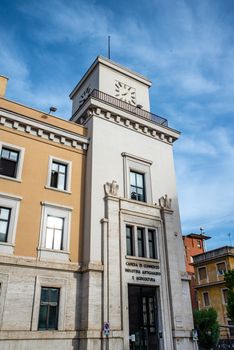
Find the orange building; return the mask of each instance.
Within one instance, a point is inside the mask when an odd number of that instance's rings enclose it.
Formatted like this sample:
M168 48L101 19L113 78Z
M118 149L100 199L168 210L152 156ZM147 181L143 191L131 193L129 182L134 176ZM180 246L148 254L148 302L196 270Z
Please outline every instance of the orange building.
M28 340L32 349L55 348L58 341L63 348L70 349L78 342L76 332L78 326L76 314L77 295L80 281L80 269L83 222L85 163L88 142L85 128L76 124L6 99L4 95L7 81L5 77L0 77L0 233L0 288L1 292L0 305L0 342L7 341L8 347L15 348L18 338L22 340L22 348L28 348ZM61 332L50 332L56 328Z
M202 234L198 234L193 233L186 235L183 236L183 240L185 252L185 256L186 270L190 277L191 278L190 283L190 289L192 306L193 310L198 308L197 301L196 292L194 288L195 282L195 273L193 263L193 258L194 256L205 252L205 250L204 241L210 238L211 237Z

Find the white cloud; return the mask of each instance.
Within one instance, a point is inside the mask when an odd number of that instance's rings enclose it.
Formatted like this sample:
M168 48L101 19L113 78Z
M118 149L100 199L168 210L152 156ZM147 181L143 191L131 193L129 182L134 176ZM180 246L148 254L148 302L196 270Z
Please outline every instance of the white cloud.
M218 155L217 149L215 145L211 144L209 140L205 140L201 139L197 136L198 137L194 138L192 136L188 137L182 137L182 140L179 141L177 146L176 147L177 152L181 154L186 154L192 156L196 155L200 156L204 156L215 157Z
M63 0L39 1L32 1L18 5L23 15L34 24L30 29L31 40L36 42L38 48L34 52L23 55L27 50L16 38L2 30L0 46L0 59L1 73L10 76L9 91L11 97L35 107L47 110L51 104L57 105L59 114L66 117L70 116L70 103L67 96L72 87L67 75L82 76L80 66L88 68L88 64L99 53L106 53L107 35L111 34L113 59L149 77L153 81L152 100L153 112L168 116L170 125L183 131L182 139L175 145L178 185L182 220L185 231L203 224L210 228L234 226L233 218L234 188L233 182L234 166L232 161L234 154L233 122L234 66L233 29L228 22L221 18L225 14L219 12L219 8L210 1L198 1L195 6L192 2L178 1L156 1L146 2L144 8L148 13L139 13L134 9L128 10L128 3L118 13L100 1L68 1ZM72 66L68 60L67 52L75 57ZM36 51L38 63L34 61ZM44 69L49 61L50 67ZM39 79L35 78L35 70Z
M206 138L207 146L210 144L217 156L214 159L212 153L207 152L204 157L194 158L194 148L188 154L183 152L180 148L176 150L177 154L176 161L178 187L183 228L184 232L196 227L197 231L201 225L205 225L206 229L213 230L216 228L227 227L230 223L234 224L234 210L233 206L234 200L234 184L233 180L234 168L233 158L234 154L234 146L232 142L233 134L227 130L220 128L216 128L202 135ZM198 142L197 147L203 148L205 144Z

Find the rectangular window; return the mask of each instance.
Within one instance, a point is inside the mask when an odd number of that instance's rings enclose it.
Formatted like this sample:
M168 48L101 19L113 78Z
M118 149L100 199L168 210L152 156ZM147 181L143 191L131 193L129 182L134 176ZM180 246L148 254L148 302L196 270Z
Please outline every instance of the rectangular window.
M134 240L133 233L133 227L131 226L126 226L126 245L127 255L132 256L134 255L134 251L133 244Z
M222 289L222 293L223 303L226 304L227 304L228 298L228 289Z
M209 306L210 304L209 296L208 292L203 292L203 305L205 306Z
M1 192L0 195L0 254L13 254L16 234L18 217L20 205L21 197L17 196L12 196L6 193Z
M38 329L41 330L54 330L58 329L58 322L59 300L59 288L54 288L42 287L41 290L41 296L40 305L39 316Z
M137 230L137 238L138 252L138 256L141 257L145 257L145 240L144 229L138 227Z
M217 263L217 271L218 275L224 275L226 271L226 266L225 262L220 262L222 263Z
M19 151L13 150L9 148L5 147L2 147L1 151L0 160L0 175L8 176L9 177L16 178L17 176L17 171L19 156Z
M49 249L54 249L61 250L63 249L62 245L63 239L63 234L64 218L57 217L48 215L47 217L46 232L46 240L45 247Z
M1 207L0 208L0 242L7 242L8 231L9 229L10 220L11 212L11 208Z
M197 240L197 247L200 248L202 247L201 242L200 240Z
M149 258L156 259L156 253L155 236L155 231L153 230L148 230L148 240L149 254Z
M131 199L139 201L145 202L145 193L144 174L142 174L132 171L130 171L130 185Z
M207 278L206 268L204 267L200 267L202 268L198 268L199 279L200 281L208 279Z
M61 190L67 190L67 165L65 164L60 163L56 161L54 161L52 162L51 171L51 177L50 186Z

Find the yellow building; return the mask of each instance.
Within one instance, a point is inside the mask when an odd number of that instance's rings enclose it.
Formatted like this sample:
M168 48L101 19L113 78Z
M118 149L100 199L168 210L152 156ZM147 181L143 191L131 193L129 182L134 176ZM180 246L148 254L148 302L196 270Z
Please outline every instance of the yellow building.
M77 341L76 331L78 327L76 314L77 292L79 285L83 221L84 197L85 162L88 143L85 128L76 124L6 99L4 96L7 79L0 76L0 235L0 347L5 340L10 348L14 348L21 338L22 348L28 348L28 340L32 349L44 349L46 344L48 349L56 348L57 341L66 349L72 348ZM60 332L50 332L57 328Z
M225 246L223 247L209 251L205 253L194 256L194 263L196 279L195 288L197 292L198 309L213 307L218 312L218 321L220 325L220 338L226 339L233 336L233 331L229 330L227 326L231 324L231 322L228 318L226 309L227 301L227 289L225 285L224 276L225 272L234 268L234 247Z

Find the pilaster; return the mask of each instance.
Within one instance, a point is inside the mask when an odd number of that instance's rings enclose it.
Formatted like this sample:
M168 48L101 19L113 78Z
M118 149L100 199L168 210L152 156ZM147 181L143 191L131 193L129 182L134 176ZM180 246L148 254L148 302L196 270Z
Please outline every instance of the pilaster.
M174 349L182 349L186 350L193 349L193 343L191 339L191 331L193 327L191 304L189 290L189 281L185 270L184 253L182 247L180 232L175 232L174 213L171 207L171 199L168 199L166 195L165 197L160 198L159 203L161 207L161 216L163 223L163 227L165 242L165 257L167 267L168 283L169 296L171 311L172 335L173 335ZM184 269L182 272L180 267L184 265Z

